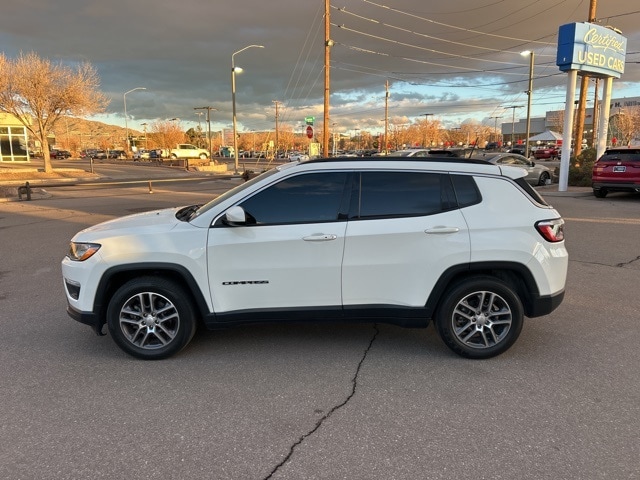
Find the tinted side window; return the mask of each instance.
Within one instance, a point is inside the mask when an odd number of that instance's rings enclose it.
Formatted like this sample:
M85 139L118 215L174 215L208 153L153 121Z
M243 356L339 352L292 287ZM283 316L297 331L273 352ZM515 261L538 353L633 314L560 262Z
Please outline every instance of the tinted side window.
M458 206L461 208L480 203L481 199L481 195L475 182L471 175L451 175L450 177L454 187Z
M447 174L407 172L362 172L352 202L351 218L360 218L420 216L433 214L453 208L453 194Z
M324 172L318 173L302 174L284 179L249 198L240 204L255 223L259 225L266 224L307 223L337 221L344 193L345 185L348 176L347 172Z

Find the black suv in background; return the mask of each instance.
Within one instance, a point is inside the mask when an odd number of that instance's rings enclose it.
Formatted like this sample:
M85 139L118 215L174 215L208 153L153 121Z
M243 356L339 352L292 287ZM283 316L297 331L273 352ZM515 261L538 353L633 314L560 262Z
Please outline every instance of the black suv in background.
M619 147L607 149L594 165L592 172L592 186L594 195L599 198L604 198L610 192L640 192L640 147Z

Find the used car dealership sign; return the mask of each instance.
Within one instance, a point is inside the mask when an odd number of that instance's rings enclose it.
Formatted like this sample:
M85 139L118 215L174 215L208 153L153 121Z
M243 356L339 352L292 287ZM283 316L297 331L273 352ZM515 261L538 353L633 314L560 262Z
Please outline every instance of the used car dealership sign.
M559 30L557 57L556 63L561 71L576 70L583 73L587 73L592 77L607 77L620 78L624 71L627 40L617 31L587 22L562 25Z

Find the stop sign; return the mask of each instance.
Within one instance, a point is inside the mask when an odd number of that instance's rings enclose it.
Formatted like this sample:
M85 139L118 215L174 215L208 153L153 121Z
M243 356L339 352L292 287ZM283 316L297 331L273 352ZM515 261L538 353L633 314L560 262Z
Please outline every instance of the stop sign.
M309 139L313 138L313 130L312 126L307 126L306 130L306 134Z

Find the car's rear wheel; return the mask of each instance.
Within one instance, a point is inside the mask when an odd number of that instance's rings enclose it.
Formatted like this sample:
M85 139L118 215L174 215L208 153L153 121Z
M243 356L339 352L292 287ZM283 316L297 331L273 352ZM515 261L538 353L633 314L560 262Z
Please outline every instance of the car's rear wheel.
M606 189L599 188L601 189L593 189L594 196L598 198L604 198L607 196L608 192Z
M196 323L194 310L187 293L176 283L162 278L150 277L141 277L129 281L120 287L110 300L107 311L107 321L109 332L118 346L127 353L138 358L152 360L166 358L176 353L186 346L195 333Z
M436 314L435 325L442 339L450 349L459 355L467 358L484 359L498 355L510 348L517 339L522 329L524 317L522 304L518 296L510 286L496 278L480 276L471 278L455 285L446 292Z
M201 153L199 157L202 161L203 160L208 158L206 154L202 153Z
M546 185L548 180L550 180L550 176L548 172L542 172L540 175L538 183L539 186Z

